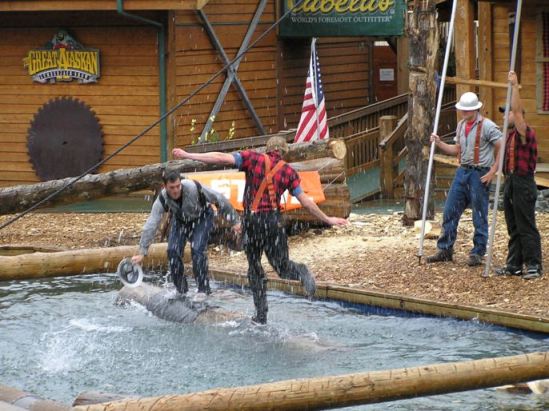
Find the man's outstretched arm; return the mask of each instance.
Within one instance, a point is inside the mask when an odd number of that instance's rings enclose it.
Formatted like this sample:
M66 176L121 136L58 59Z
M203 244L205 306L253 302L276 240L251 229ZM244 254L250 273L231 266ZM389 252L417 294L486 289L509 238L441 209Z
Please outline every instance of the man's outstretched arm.
M336 217L330 217L325 214L317 205L312 199L303 192L302 192L296 196L303 207L307 209L311 214L319 219L325 223L329 225L347 225L349 224L347 220L342 218Z
M175 159L187 159L191 160L200 161L209 164L236 165L235 157L232 154L219 152L195 153L191 153L186 151L179 148L175 148L172 150L172 154Z

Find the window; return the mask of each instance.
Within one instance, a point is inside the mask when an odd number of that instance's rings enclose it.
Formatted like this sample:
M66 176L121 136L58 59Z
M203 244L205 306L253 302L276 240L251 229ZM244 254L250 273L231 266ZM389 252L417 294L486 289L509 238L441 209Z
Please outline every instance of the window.
M549 11L544 11L539 16L538 30L537 53L536 63L537 65L537 103L538 111L549 113Z

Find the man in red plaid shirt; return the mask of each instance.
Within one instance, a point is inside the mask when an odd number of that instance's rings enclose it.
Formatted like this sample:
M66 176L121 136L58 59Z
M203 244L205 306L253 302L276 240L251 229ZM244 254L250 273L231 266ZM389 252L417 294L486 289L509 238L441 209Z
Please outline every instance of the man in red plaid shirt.
M509 112L509 129L506 145L504 165L504 171L506 178L504 189L504 211L509 235L508 254L505 266L495 271L499 275L522 275L522 279L535 279L542 275L541 243L535 220L535 207L537 196L537 189L534 177L537 159L537 142L535 132L526 122L524 115L524 111L520 97L517 76L515 72L511 71L508 76L512 86L511 110ZM499 107L500 112L505 112L505 107ZM523 265L527 267L523 275Z
M304 264L294 262L289 259L287 236L285 229L281 224L279 207L282 194L287 190L313 215L328 225L348 225L347 219L328 216L303 192L297 172L281 158L288 152L288 145L283 137L273 137L267 142L266 155L251 150L247 150L232 154L218 152L202 153L190 153L177 148L173 150L174 158L190 159L212 164L222 164L235 166L246 173L246 182L243 202L244 206L243 229L246 238L245 249L248 261L248 278L253 295L256 314L252 319L255 323L266 324L268 308L266 294L267 277L261 265L261 258L264 250L270 263L281 278L301 281L308 297L313 297L316 290L314 277Z

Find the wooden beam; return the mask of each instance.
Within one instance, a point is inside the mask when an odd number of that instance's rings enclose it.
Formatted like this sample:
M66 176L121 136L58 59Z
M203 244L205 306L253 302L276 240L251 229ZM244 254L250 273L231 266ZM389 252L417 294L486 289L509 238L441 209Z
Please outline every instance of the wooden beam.
M114 11L117 9L115 0L6 0L0 1L0 11L65 11L110 10ZM197 10L202 8L207 4L208 0L124 0L124 10Z
M415 367L323 377L296 379L241 387L213 389L207 391L182 395L169 395L74 407L73 411L136 410L144 411L191 410L203 409L212 410L304 410L323 409L370 403L376 403L415 397L471 390L527 381L549 377L549 351L512 356L468 361L426 365Z
M478 3L478 19L479 23L478 40L478 44L479 76L480 80L492 82L493 78L493 38L492 5L489 3ZM481 86L479 92L479 97L483 104L483 112L486 117L492 118L498 109L493 104L493 91L491 86Z
M402 36L397 38L397 91L399 95L404 94L409 92L409 39L406 33Z
M471 0L455 0L458 2L455 23L455 38L454 42L455 46L456 76L457 78L471 79L475 78L475 67L474 22L474 12L473 5ZM457 99L465 92L470 91L470 87L459 84L457 87Z
M464 84L468 85L485 87L490 88L507 88L509 84L505 83L501 83L492 81L482 80L467 79L455 77L447 77L446 82L450 84ZM522 86L519 87L522 88Z

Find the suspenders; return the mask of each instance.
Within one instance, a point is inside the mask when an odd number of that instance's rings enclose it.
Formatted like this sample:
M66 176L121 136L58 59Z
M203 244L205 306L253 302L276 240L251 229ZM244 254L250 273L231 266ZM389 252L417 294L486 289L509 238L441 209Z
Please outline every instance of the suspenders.
M265 166L265 176L255 195L251 208L251 212L257 212L259 204L264 193L266 188L268 190L271 206L273 210L278 210L278 203L276 197L276 193L273 182L273 178L276 173L284 166L285 162L281 159L271 170L271 163L270 159L267 154L263 154L264 158Z
M474 150L474 160L473 158L474 165L478 165L480 156L480 144L483 122L483 117L478 123L476 129L475 143ZM465 120L461 120L458 125L457 130L457 135L458 143L460 140L461 132L463 128L463 124L465 123ZM461 143L457 154L458 162L461 163ZM465 138L467 141L467 134Z

